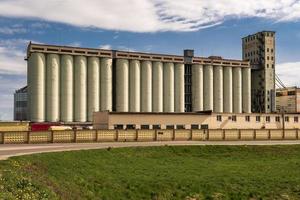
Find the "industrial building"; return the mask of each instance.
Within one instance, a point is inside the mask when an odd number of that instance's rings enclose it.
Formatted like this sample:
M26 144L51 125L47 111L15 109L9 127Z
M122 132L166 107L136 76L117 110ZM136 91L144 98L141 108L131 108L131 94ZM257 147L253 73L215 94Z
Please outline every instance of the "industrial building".
M251 69L251 86L252 108L252 112L261 113L268 113L276 111L275 92L275 32L271 31L263 31L252 35L242 38L242 54L243 60L250 61Z
M300 89L296 87L286 87L288 88L284 88L276 89L276 108L277 112L282 113L300 113Z
M23 121L28 119L27 112L27 86L24 87L15 91L14 96L14 120L19 121Z
M134 113L118 112L95 112L93 125L95 129L249 129L247 130L256 129L299 129L300 125L299 121L300 115L296 113L279 114L275 113L222 113L202 112L180 113L150 113L138 112Z
M30 43L27 50L28 70L28 104L29 120L35 122L91 122L93 118L93 112L104 111L127 112L174 112L179 113L209 110L220 113L251 113L251 73L249 61L223 59L219 57L195 57L193 50L185 50L183 56L129 52L113 50L83 48L36 44Z

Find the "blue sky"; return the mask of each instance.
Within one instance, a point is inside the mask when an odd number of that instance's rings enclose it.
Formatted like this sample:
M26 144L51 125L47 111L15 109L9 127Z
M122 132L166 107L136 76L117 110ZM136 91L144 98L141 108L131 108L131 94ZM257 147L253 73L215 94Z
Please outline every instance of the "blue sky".
M300 71L300 0L272 0L243 2L236 0L221 0L213 3L208 0L189 0L185 1L167 0L104 0L100 1L94 0L87 1L79 0L46 0L42 1L34 0L1 0L0 5L0 120L11 120L13 115L13 92L26 84L26 64L24 60L27 45L29 41L40 43L100 48L108 48L133 51L139 51L182 55L183 48L194 48L196 56L204 56L217 55L226 58L241 59L241 37L263 30L269 30L276 31L276 72L287 86L300 85L299 75Z

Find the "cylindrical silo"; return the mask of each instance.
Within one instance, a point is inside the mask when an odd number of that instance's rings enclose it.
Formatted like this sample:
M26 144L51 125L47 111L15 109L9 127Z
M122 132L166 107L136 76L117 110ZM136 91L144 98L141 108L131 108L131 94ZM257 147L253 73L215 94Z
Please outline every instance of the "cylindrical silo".
M172 63L164 63L163 69L164 67L163 74L163 94L164 92L163 99L163 108L164 112L174 112L174 64Z
M221 66L214 66L213 71L213 86L214 98L213 102L214 104L213 111L216 112L223 112L223 67Z
M32 66L33 61L34 60L29 57L27 61L27 112L28 120L31 120L31 116L30 112L31 108L30 109L31 99L30 101L31 95L30 93L31 89L31 81L32 71L30 66Z
M60 66L60 59L59 55L55 54L49 54L47 55L46 76L46 121L51 122L58 122L60 119L60 110L59 112L60 104L60 98L59 100L60 94L59 88L60 76L60 72L59 74Z
M42 53L32 53L29 58L29 62L28 62L30 70L29 69L30 75L29 87L30 105L30 120L34 122L44 122L45 120L45 74L46 66L45 55Z
M112 111L112 59L110 58L101 58L100 71L100 95L101 111Z
M128 112L129 104L128 102L129 98L129 64L127 59L117 59L116 64L116 111L119 112Z
M196 64L192 66L192 111L203 111L203 66L198 64Z
M79 122L86 122L87 120L87 60L85 56L75 56L74 63L74 114L74 121Z
M60 120L64 122L72 122L73 120L73 106L74 102L73 97L73 69L74 71L73 64L73 57L69 55L63 55L61 56L60 77L60 106Z
M232 85L233 87L232 78L232 67L223 67L223 111L227 113L232 113L233 111L233 95L232 90L233 92Z
M142 61L141 68L141 111L144 112L152 112L152 65L151 61Z
M100 65L99 58L97 57L89 57L88 60L88 70L87 68L88 74L87 80L88 87L87 91L88 95L87 94L88 102L88 106L87 111L88 121L92 121L93 119L93 112L95 112L99 111L100 95L100 89L99 85L100 75Z
M140 112L140 72L140 61L136 60L130 60L129 69L129 111L132 112Z
M242 68L242 98L243 112L248 113L252 112L251 111L251 71L250 67L246 67L248 68Z
M233 73L233 112L236 113L241 113L242 111L242 77L241 68L239 67L233 67L232 71Z
M155 112L163 112L163 66L162 62L153 62L152 71L152 111Z
M205 65L204 68L204 81L203 85L204 89L203 93L204 99L203 104L204 110L213 110L213 66L211 65Z
M175 99L175 112L184 112L185 103L184 99L185 95L184 90L184 64L178 63L175 64L175 70L174 68L175 74L175 95L174 93Z

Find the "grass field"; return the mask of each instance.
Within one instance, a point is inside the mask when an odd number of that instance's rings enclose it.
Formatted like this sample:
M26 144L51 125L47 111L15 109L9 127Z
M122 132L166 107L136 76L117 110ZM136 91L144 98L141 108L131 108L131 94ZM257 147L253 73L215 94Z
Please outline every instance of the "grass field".
M12 158L8 160L0 162L0 199L105 199L109 200L118 199L240 199L300 199L300 146L210 146L162 147L128 148L51 153L39 154Z

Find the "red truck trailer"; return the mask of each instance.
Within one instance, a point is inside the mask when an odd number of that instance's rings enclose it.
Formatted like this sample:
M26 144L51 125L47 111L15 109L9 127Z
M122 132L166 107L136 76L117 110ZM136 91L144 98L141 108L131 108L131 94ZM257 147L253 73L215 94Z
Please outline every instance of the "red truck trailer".
M50 130L48 129L52 126L59 126L62 124L58 123L45 122L43 123L30 123L30 130L33 131L45 131Z

